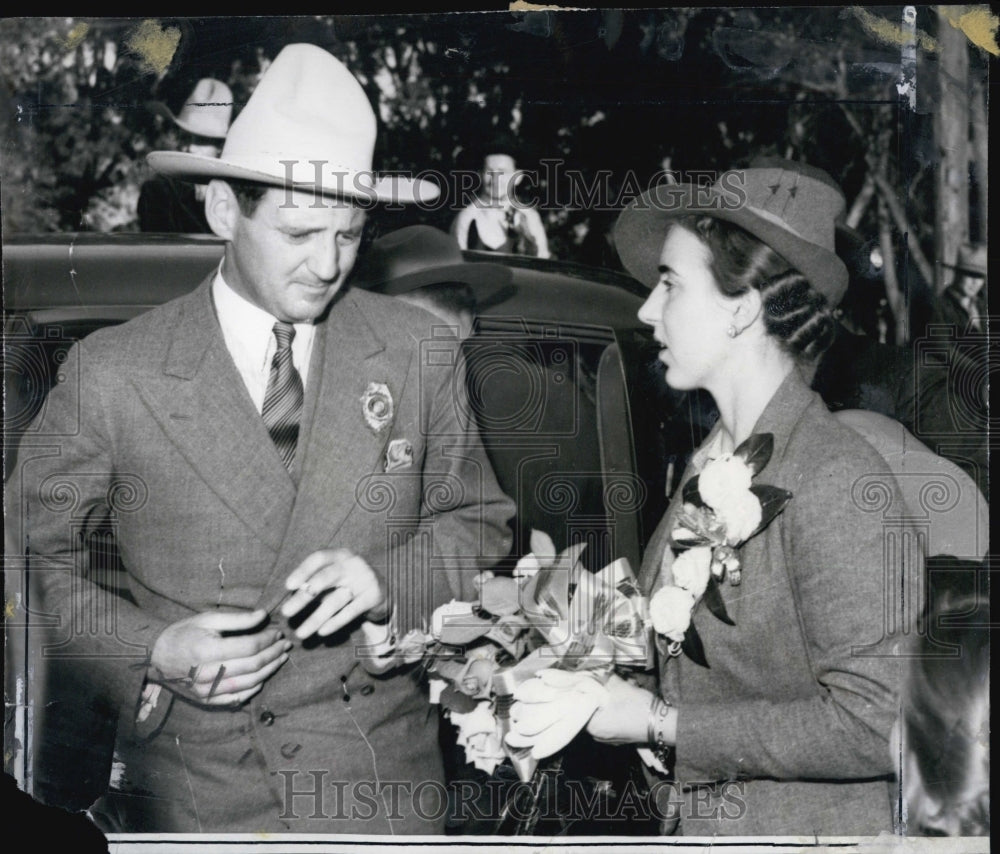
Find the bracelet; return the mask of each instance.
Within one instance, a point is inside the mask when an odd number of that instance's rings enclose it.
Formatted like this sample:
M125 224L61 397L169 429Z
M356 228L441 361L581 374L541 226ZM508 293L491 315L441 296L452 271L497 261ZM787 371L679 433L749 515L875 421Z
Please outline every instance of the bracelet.
M648 717L647 736L647 741L657 759L666 767L671 751L671 746L666 741L664 735L664 728L670 707L669 703L655 694L651 703Z

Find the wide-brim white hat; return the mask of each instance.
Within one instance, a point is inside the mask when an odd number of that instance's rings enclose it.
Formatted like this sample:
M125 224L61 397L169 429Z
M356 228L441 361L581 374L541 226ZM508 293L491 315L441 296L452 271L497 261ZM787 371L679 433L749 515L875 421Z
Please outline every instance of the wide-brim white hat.
M155 151L146 157L156 172L199 183L215 179L240 180L362 201L432 202L439 196L439 188L431 182L394 175L381 177L373 173L373 155L376 136L376 117L362 86L346 67L326 50L311 44L294 44L284 47L265 72L248 101L231 126L219 158L185 152Z

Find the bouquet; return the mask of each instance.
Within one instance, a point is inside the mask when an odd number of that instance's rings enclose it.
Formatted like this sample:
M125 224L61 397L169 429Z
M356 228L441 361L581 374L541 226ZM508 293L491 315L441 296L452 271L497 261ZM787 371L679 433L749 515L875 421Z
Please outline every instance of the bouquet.
M585 569L580 560L585 544L575 544L557 554L551 538L540 530L531 532L531 552L520 559L509 577L486 572L478 578L478 602L453 601L435 610L428 631L414 631L367 663L368 669L383 672L392 667L420 661L419 673L426 677L431 701L440 704L457 730L457 743L465 749L467 761L488 774L508 758L523 782L532 779L540 761L561 751L585 726L601 701L602 686L615 668L651 669L655 655L647 601L639 592L628 560L618 559L594 574ZM559 699L553 719L529 740L511 731L509 714L517 690L543 691L549 688ZM593 677L581 681L581 672Z

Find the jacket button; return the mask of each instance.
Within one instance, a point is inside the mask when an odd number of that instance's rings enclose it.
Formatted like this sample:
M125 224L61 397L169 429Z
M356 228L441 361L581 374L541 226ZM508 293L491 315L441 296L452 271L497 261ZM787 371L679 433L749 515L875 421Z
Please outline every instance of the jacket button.
M274 723L275 717L274 713L268 709L264 709L259 716L259 721L265 726L270 726Z
M375 689L372 684L364 684L360 689L360 693L364 696L369 696L373 693Z

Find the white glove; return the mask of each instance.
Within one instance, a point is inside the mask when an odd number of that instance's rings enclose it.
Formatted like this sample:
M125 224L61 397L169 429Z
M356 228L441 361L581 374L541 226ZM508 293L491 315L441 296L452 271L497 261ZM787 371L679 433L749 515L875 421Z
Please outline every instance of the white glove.
M608 698L607 691L596 677L586 672L571 672L545 668L514 690L515 701L510 710L510 731L505 738L507 745L515 749L531 747L532 758L541 759L556 753L568 744L586 725L593 714Z

